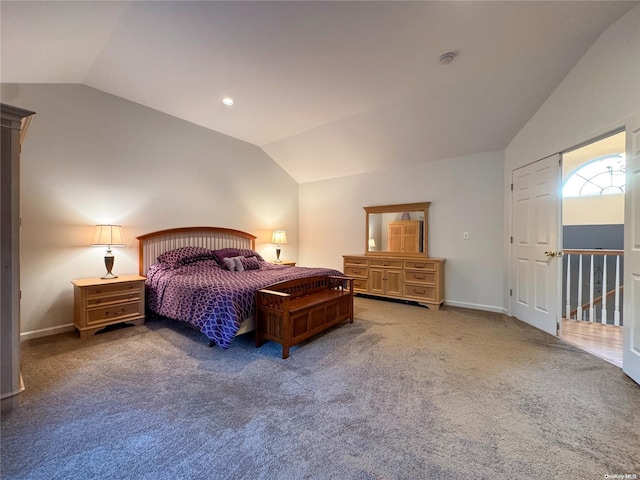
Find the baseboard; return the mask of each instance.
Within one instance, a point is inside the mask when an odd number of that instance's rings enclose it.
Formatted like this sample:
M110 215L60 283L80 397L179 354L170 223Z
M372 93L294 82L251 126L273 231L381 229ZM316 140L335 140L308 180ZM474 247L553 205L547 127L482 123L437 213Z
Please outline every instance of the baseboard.
M478 304L448 300L445 299L444 304L446 306L450 306L476 310L486 311L508 315L508 309L502 307ZM365 294L367 293L354 293L355 297L375 299L376 300L381 300L406 304L419 304L419 302L415 300L405 298L401 299Z
M472 303L455 301L449 300L445 300L445 305L450 306L470 309L486 311L504 314L508 316L508 311L506 308L488 305L476 304Z
M24 341L32 339L38 338L64 333L71 331L75 328L73 324L64 325L37 330L26 332L22 332L20 335L20 341Z

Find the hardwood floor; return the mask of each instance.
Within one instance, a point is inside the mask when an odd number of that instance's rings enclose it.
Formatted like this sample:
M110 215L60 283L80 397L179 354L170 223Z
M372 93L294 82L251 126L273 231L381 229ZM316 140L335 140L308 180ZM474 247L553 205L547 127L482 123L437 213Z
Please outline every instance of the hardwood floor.
M622 327L572 320L562 319L561 330L559 338L590 353L610 362L617 366L622 367L622 352L623 348Z

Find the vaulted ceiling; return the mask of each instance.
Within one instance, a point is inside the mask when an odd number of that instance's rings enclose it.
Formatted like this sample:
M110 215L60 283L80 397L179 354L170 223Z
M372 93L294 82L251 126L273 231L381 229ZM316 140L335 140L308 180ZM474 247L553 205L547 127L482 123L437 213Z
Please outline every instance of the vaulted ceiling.
M571 1L334 2L206 1L31 2L1 1L1 79L3 83L80 83L260 146L299 183L389 168L407 164L503 149L540 106L604 30L639 2ZM446 52L456 52L454 62L441 65L438 57ZM235 98L235 106L227 107L220 102L225 95Z

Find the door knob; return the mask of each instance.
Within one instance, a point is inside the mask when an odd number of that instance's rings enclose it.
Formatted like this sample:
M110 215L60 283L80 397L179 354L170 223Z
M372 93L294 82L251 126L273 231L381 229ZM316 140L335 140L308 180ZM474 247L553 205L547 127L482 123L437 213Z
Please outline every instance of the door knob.
M545 251L544 254L549 257L554 257L556 256L556 252L552 251Z

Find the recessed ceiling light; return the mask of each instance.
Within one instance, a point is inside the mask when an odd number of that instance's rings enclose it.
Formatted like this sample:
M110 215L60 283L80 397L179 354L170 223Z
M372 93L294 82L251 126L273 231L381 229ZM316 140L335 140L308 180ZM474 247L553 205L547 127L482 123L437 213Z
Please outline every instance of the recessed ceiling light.
M226 97L222 99L222 103L228 106L230 106L234 105L235 102L234 99L233 99L229 97Z

